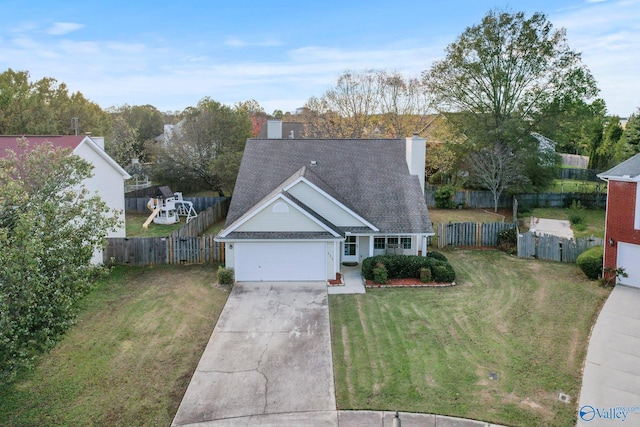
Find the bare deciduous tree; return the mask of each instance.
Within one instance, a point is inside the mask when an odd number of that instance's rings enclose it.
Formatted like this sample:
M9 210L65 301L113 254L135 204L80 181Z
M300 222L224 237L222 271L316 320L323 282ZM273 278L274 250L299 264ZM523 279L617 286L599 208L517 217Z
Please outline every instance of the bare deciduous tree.
M305 104L306 135L322 138L403 137L409 136L424 128L429 118L427 115L429 102L420 80L413 78L406 78L397 72L368 70L360 73L348 71L339 77L336 85L319 98L313 97Z
M494 201L494 211L497 212L499 198L504 191L524 183L527 181L526 175L522 172L520 163L516 157L506 145L496 141L494 144L483 148L469 155L468 160L470 166L471 176L471 181L488 190L492 193Z

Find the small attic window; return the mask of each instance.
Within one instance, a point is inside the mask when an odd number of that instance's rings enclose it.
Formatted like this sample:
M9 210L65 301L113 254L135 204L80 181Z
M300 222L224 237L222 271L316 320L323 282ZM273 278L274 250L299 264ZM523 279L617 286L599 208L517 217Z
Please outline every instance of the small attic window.
M278 202L274 204L272 208L272 212L277 213L285 213L289 212L289 207L286 203L282 202Z
M317 161L315 160L311 160L310 165L311 166L315 166L317 165Z

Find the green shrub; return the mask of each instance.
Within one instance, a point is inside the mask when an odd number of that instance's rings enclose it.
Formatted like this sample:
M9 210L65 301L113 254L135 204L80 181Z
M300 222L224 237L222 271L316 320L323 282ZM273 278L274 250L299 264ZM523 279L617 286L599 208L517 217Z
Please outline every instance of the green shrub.
M455 189L452 187L447 185L441 187L435 192L434 197L437 208L454 208L454 201Z
M577 257L576 262L577 264L588 278L592 280L595 280L602 277L603 269L603 260L604 246L595 246L585 251Z
M517 253L517 231L515 227L509 229L505 229L499 232L497 236L497 245L498 249L504 252L511 254Z
M584 224L585 216L584 208L579 200L573 200L568 212L568 218L572 225Z
M387 283L388 279L388 274L387 269L384 264L380 263L379 262L373 270L374 274L374 282L378 284L383 284Z
M431 268L432 273L433 281L440 283L449 283L455 281L455 272L452 266L448 263L443 262L439 262Z
M219 266L217 273L217 280L219 284L226 285L230 285L234 283L234 274L233 269L230 269Z
M423 283L427 283L431 282L432 278L431 270L432 269L424 267L426 268L421 268L420 273L420 281Z
M427 252L426 256L429 258L434 258L434 259L446 262L448 262L448 259L442 253L434 251L429 251L431 252Z
M587 226L584 224L578 223L573 225L573 230L576 231L581 232L586 230Z
M390 256L382 255L366 258L362 263L362 274L365 279L376 281L376 270L380 264L386 268L387 279L398 278L413 278L420 279L422 269L429 269L431 273L431 280L438 282L452 282L455 278L455 272L453 268L447 261L442 259L444 256L436 252L429 252L433 256L397 255Z
M529 216L533 210L532 206L530 204L524 203L518 203L518 205L517 212L518 216Z

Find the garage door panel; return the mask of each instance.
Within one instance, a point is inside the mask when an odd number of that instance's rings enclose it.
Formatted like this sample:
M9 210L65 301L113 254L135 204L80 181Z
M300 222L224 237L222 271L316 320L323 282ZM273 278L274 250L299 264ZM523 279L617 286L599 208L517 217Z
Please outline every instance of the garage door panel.
M326 244L322 242L286 243L273 243L235 243L235 278L239 281L311 281L326 280Z
M640 287L640 245L619 242L618 244L617 257L617 266L624 269L628 276L629 277L619 277L617 283L635 287Z

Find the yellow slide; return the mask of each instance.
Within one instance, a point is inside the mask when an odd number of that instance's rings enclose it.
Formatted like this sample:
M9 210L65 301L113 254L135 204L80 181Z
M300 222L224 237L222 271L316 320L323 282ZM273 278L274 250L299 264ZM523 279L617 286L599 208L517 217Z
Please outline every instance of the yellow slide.
M151 214L148 218L143 225L143 228L147 230L148 226L151 222L157 215L161 210L161 208L159 205Z

